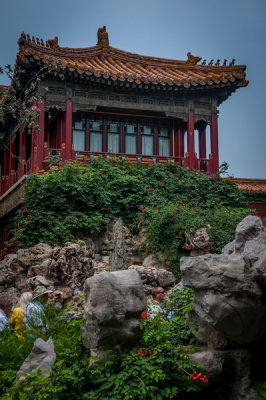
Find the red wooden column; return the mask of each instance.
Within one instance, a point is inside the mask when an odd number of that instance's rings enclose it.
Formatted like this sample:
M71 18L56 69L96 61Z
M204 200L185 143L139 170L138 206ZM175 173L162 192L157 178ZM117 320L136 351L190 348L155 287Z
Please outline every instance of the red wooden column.
M45 106L44 102L42 102L38 104L39 111L38 120L39 130L33 131L32 134L32 171L35 172L43 169L44 151L44 146L45 124Z
M9 166L9 150L8 145L4 150L4 157L3 170L3 174L1 188L1 193L3 194L8 189L9 177L9 170L8 172Z
M14 183L15 166L16 158L15 160L16 155L15 142L15 138L14 136L9 138L9 168L8 166L9 173L9 187L11 187Z
M211 164L210 174L211 173L215 174L218 170L219 166L219 158L218 139L218 119L217 115L211 115L210 134L211 153L210 157L212 161Z
M68 101L65 106L65 110L64 129L65 127L64 142L62 143L63 157L61 157L65 160L69 160L72 159L72 115L73 109L72 102Z
M19 134L19 177L22 177L24 174L24 167L26 160L26 134L24 131L23 127L20 127Z
M187 152L188 154L186 156L185 165L192 169L196 167L195 147L194 138L194 116L193 112L189 112L188 114L187 129Z

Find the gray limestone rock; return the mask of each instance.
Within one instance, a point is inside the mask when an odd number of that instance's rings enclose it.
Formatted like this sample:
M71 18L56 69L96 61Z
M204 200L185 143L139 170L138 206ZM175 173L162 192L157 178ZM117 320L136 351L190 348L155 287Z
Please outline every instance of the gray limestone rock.
M144 285L149 285L153 287L157 286L168 287L174 284L175 284L176 279L172 272L162 268L148 267L146 267L142 265L132 265L127 269L137 271L140 276L142 281Z
M140 335L139 322L139 315L146 307L146 303L144 295L143 286L139 275L136 271L130 270L123 270L125 271L104 272L87 279L84 285L84 290L86 297L84 312L85 321L84 326L85 333L84 338L84 345L95 353L95 349L106 348L111 348L117 344L121 345L134 343Z
M222 254L208 254L196 257L182 257L180 266L183 284L195 290L194 308L190 317L198 328L197 338L201 341L207 343L210 348L218 348L239 345L248 345L263 337L266 333L266 306L264 301L266 280L266 231L258 217L248 216L236 227L236 239L225 247Z
M25 375L29 373L34 372L41 370L42 374L46 376L49 376L56 359L56 355L54 349L54 344L52 339L49 339L46 343L42 338L37 338L34 344L31 352L22 365L17 373L17 379L25 379Z

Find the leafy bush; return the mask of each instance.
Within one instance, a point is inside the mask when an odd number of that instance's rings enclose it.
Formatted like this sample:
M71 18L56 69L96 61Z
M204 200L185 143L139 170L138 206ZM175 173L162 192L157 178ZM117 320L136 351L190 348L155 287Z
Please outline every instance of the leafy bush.
M247 215L249 210L242 208L231 208L222 206L209 208L191 207L181 201L176 202L171 202L166 205L162 205L155 209L149 207L146 211L145 218L147 226L147 230L146 234L148 242L147 244L151 252L155 254L161 252L163 255L164 261L174 272L178 273L179 258L183 255L187 255L186 244L186 233L193 235L198 228L204 227L207 229L210 239L209 244L214 252L220 252L223 247L234 238L235 226Z
M184 392L199 390L205 385L203 381L194 381L190 375L195 371L196 366L192 364L188 354L193 350L193 342L192 335L187 322L186 313L191 307L192 293L188 288L181 291L172 291L164 307L174 310L176 314L173 318L169 319L161 315L150 321L146 320L142 321L143 336L138 345L126 353L117 348L113 350L111 359L107 363L89 365L89 356L82 343L82 333L80 329L81 319L67 324L60 319L60 313L51 307L46 308L50 329L45 339L51 336L54 340L57 359L50 378L43 377L40 373L31 374L26 380L16 383L15 378L16 372L25 358L31 350L35 337L33 333L27 335L20 342L15 336L14 332L8 328L1 334L0 339L1 362L0 366L1 380L0 392L2 400L61 400L86 400L90 399L117 400L136 400L173 399L177 395Z
M85 237L103 232L106 226L116 218L121 217L134 234L141 228L145 227L148 247L153 253L163 253L163 262L178 275L180 255L184 254L185 234L193 234L198 227L208 228L213 251L219 252L225 244L233 239L235 227L250 210L246 208L245 196L240 192L234 183L217 177L193 171L189 171L185 168L170 164L145 166L115 159L111 161L95 157L89 166L73 161L51 167L47 172L40 174L30 174L25 185L24 205L16 214L13 244L23 248L42 242L52 245L63 245L68 241L74 242Z

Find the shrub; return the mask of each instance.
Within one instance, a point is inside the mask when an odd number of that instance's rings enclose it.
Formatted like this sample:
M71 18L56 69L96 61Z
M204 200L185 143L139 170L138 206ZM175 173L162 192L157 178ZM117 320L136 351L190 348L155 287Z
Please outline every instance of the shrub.
M192 296L191 290L185 289L181 291L173 291L164 307L174 309L176 316L170 319L160 315L152 321L142 320L143 337L135 347L129 351L123 352L118 348L113 349L111 361L101 364L89 365L89 356L82 343L81 319L67 324L60 319L60 313L51 307L46 307L46 313L48 317L50 329L45 339L51 336L54 340L57 359L50 378L43 377L39 372L29 375L23 382L15 383L15 375L17 370L30 351L36 336L32 333L27 335L20 342L15 336L14 332L10 329L5 330L0 337L1 362L0 366L1 380L0 393L1 399L8 400L61 400L83 400L94 399L137 400L172 399L177 395L184 392L199 390L204 386L204 381L195 381L191 375L195 370L196 366L192 364L189 354L193 349L191 345L193 341L191 332L186 319L186 312L191 308Z

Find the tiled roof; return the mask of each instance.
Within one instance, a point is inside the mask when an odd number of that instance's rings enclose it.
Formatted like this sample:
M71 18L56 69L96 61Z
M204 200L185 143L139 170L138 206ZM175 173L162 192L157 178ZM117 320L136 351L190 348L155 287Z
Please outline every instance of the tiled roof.
M9 85L0 85L0 104L3 103L7 95L8 91L10 87Z
M44 42L42 39L31 37L22 32L19 42L19 52L17 56L17 63L26 63L30 61L49 63L53 65L60 65L65 69L83 75L107 79L111 81L124 81L129 83L157 85L162 86L172 86L183 89L196 88L208 88L229 86L234 88L246 86L249 82L245 80L245 71L246 67L243 65L234 65L234 59L227 65L226 59L220 66L220 60L214 63L212 59L208 64L205 59L200 65L201 58L193 56L187 52L187 60L183 61L145 56L128 52L109 46L108 34L104 27L98 29L98 43L94 46L86 48L76 48L60 47L58 43L58 38Z
M266 179L259 179L239 178L233 178L231 179L234 183L235 182L239 189L245 189L253 192L262 193L266 193Z

